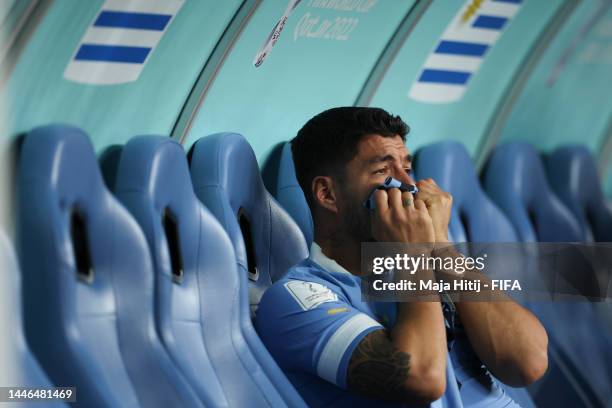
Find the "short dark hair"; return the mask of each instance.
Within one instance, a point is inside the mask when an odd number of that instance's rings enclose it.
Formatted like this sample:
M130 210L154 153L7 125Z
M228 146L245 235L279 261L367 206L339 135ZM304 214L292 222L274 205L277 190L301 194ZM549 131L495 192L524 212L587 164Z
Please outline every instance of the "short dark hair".
M405 143L409 127L399 116L395 116L380 108L362 107L340 107L327 110L311 118L299 131L291 142L291 146L297 179L304 193L309 206L313 210L313 198L311 192L312 181L316 176L327 175L342 177L347 163L357 154L357 147L359 142L364 136L376 134L385 137L394 137L399 135Z

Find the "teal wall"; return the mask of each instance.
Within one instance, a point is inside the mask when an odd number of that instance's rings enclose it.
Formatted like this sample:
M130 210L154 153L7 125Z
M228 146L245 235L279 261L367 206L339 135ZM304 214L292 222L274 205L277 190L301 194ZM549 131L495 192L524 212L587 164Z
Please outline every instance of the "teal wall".
M612 117L612 100L610 96L612 88L612 3L605 9L605 2L594 0L583 0L546 51L526 86L513 111L502 134L501 141L518 140L526 140L534 144L542 151L550 151L559 146L574 143L584 144L598 157L608 134ZM612 196L612 168L607 171L608 194ZM608 161L612 167L612 160Z
M544 54L540 62L530 78L510 117L502 134L501 141L514 140L528 140L542 150L547 151L568 143L583 143L596 154L602 146L609 121L612 117L612 99L610 95L612 84L612 7L590 28L589 22L600 10L601 1L594 0L584 0L579 6ZM567 51L578 38L583 27L589 27L588 35L578 42L572 52ZM564 65L555 75L555 70L564 56L568 56ZM556 81L546 82L556 76Z
M285 9L288 1L264 0L248 2L257 6L235 43L227 50L221 64L195 111L191 126L178 134L187 148L199 137L222 131L242 132L253 145L261 165L278 143L292 138L306 120L328 107L354 104L380 59L416 1L412 0L364 0L365 10L346 11L326 7L327 1L303 0L289 18L274 48L260 67L253 66L254 57ZM32 36L12 74L0 92L9 102L6 138L39 125L54 122L72 123L89 131L98 152L110 144L123 143L135 134L170 134L202 70L243 0L186 0L152 54L137 81L118 85L93 86L64 80L63 73L81 39L104 0L55 0ZM463 142L474 157L478 153L527 58L553 18L570 0L526 0L472 78L461 101L439 104L424 103L411 98L408 91L451 18L466 4L466 0L433 0L392 60L382 60L390 64L368 103L401 115L412 128L408 144L411 149L439 140L454 139ZM582 0L546 50L520 93L499 140L527 139L544 151L569 142L585 143L595 154L600 152L612 114L609 92L612 75L612 6L574 50L553 87L545 82L567 47L600 4L598 0ZM612 196L612 167L605 172L608 193Z
M442 104L433 104L416 101L408 96L411 85L419 73L424 61L435 46L445 28L465 3L459 0L433 1L413 32L409 37L393 62L371 102L371 106L380 106L402 116L412 129L408 141L409 148L413 150L423 145L446 139L460 140L473 156L487 135L488 125L496 113L497 106L503 99L524 59L548 22L563 3L561 0L526 0L519 11L510 22L495 45L490 49L477 73L471 78L466 92L460 101Z
M367 77L374 67L381 52L412 5L413 1L373 1L374 5L366 11L338 11L311 6L309 1L303 1L289 18L274 48L262 65L257 68L252 63L258 50L284 11L287 2L264 1L258 8L225 62L203 102L185 141L186 148L200 137L216 132L231 131L242 133L249 139L262 165L273 146L292 137L309 118L327 108L345 105L353 105ZM321 28L326 26L326 20L331 23L327 33L332 31L337 21L347 22L346 36L326 38Z
M76 1L70 0L56 0L51 7L26 48L4 92L9 100L10 136L41 124L60 122L77 125L89 132L98 150L115 143L123 143L136 134L169 134L175 122L176 118L204 63L240 4L239 0L190 0L185 3L168 27L167 31L151 55L138 80L127 84L94 86L64 80L63 74L81 38L97 13L103 0Z

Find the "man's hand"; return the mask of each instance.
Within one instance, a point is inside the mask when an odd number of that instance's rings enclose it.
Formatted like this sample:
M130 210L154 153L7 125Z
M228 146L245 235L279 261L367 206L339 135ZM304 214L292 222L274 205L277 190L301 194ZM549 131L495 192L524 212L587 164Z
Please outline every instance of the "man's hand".
M402 192L396 188L386 190L377 190L374 195L376 206L375 212L371 218L372 232L373 236L377 241L382 242L425 243L434 243L435 239L434 226L432 222L432 218L428 212L425 202L418 198L414 198L410 192Z
M420 191L415 196L416 200L421 200L425 203L428 212L431 217L435 233L435 243L448 242L448 227L450 220L452 204L452 197L449 193L445 192L437 185L433 179L429 179L419 180L416 184Z
M437 292L428 301L398 302L396 323L392 329L376 330L365 336L354 350L349 363L347 377L347 385L350 390L385 400L399 401L411 405L427 405L444 395L446 384L446 364L447 346L445 324ZM398 242L423 245L406 245L412 249L427 252L432 250L435 237L433 224L424 202L413 197L412 193L393 188L388 190L379 190L375 192L375 212L371 217L372 235L379 242ZM429 280L435 279L434 271L422 268L418 271L420 279Z

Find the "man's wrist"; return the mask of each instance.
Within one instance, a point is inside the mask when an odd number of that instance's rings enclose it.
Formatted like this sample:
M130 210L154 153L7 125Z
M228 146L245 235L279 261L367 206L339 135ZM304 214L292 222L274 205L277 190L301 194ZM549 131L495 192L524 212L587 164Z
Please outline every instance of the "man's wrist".
M442 232L435 234L435 241L436 245L440 244L441 245L445 244L449 244L450 242L448 235L448 234L447 230L446 232Z
M404 301L412 302L416 301L439 302L439 291L430 285L423 285L422 283L436 282L437 280L436 274L434 270L425 267L421 267L416 270L410 271L402 271L400 272L396 270L393 276L395 282L410 282L415 287L409 291L409 297L399 301L401 303Z
M432 256L460 256L459 252L455 248L453 243L448 240L448 238L441 238L436 240L434 247L432 251Z

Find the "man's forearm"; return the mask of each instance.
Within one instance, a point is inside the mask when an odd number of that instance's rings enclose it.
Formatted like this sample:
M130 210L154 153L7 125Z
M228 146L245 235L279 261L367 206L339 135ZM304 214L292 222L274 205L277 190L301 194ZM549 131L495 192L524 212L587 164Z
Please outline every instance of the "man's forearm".
M444 393L446 364L446 334L441 307L437 293L423 293L433 301L423 302L419 301L399 302L396 322L392 330L378 330L369 334L359 343L349 362L347 382L349 389L378 398L413 404L426 405L439 398ZM420 272L422 279L434 277L433 271L428 271L424 274Z
M456 303L457 310L468 337L476 353L482 361L497 378L506 383L513 386L525 386L539 379L547 369L547 336L546 332L536 317L521 306L512 301L502 302L490 302L468 301Z
M477 295L472 293L459 295L455 305L459 316L474 350L481 360L497 378L510 385L521 386L531 383L543 375L547 367L547 348L548 338L545 330L536 317L526 309L515 302L505 294L491 289L485 289ZM443 246L434 251L434 256L463 256L452 247ZM478 272L467 271L460 279L466 280L477 279L481 281L488 280L486 276ZM475 300L476 296L494 301ZM461 300L462 296L472 300L466 301ZM450 271L441 271L446 277Z
M430 291L421 293L428 301L421 301L399 302L396 323L391 333L391 338L395 346L411 355L411 369L425 378L420 379L415 376L415 381L420 381L430 376L438 377L445 376L447 341L443 314L438 294ZM418 272L419 279L435 279L435 273L430 270L422 270Z

